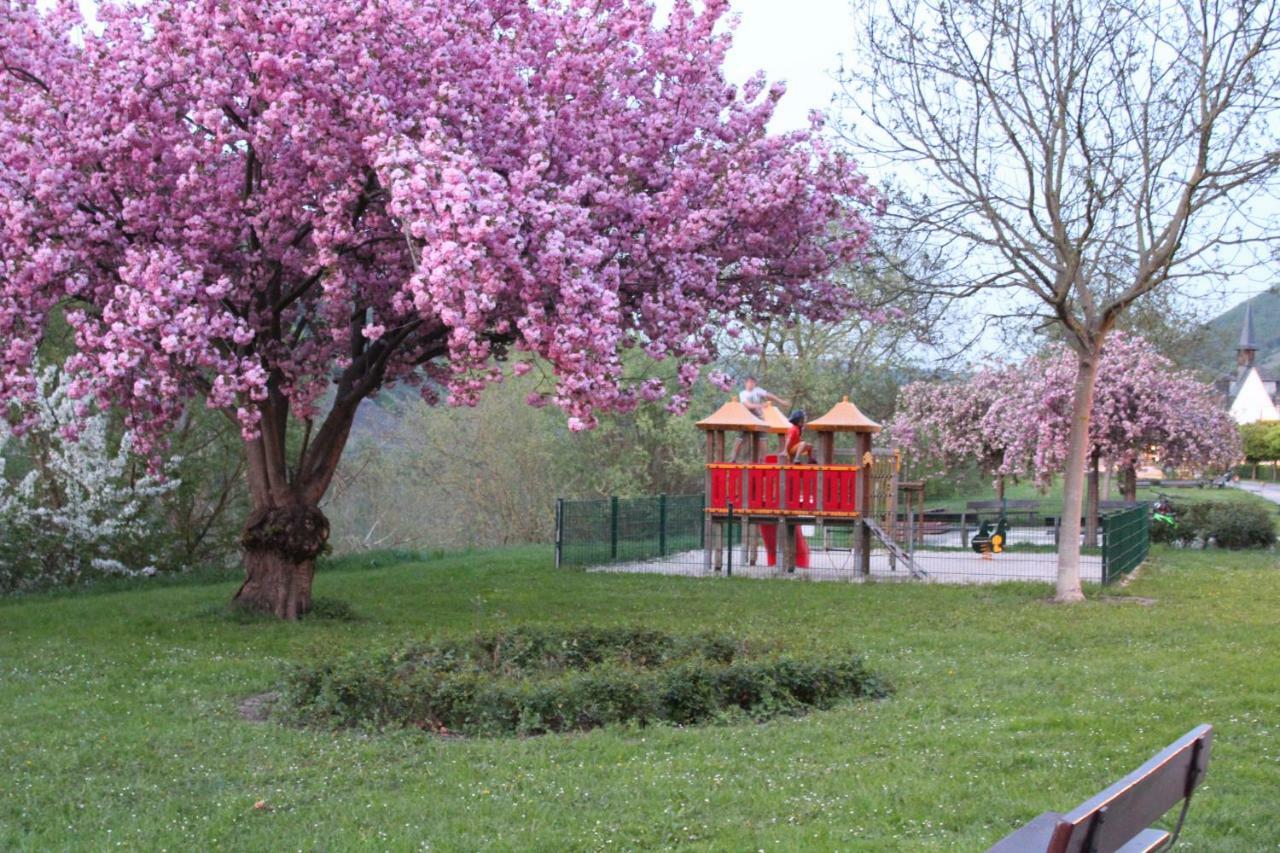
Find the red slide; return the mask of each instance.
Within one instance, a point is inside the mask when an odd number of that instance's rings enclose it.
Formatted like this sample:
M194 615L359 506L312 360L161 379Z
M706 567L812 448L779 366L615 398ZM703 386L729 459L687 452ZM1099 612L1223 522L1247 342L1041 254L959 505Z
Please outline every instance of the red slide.
M760 528L765 547L769 567L775 567L777 563L776 543L777 535L776 529L777 525L771 524L761 524ZM806 569L810 568L810 555L806 540L799 525L795 527L795 551L797 568Z

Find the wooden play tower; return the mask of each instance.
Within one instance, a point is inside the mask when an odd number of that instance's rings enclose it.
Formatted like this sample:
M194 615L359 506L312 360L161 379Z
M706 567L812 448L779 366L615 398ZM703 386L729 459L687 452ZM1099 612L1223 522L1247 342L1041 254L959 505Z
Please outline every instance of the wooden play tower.
M759 419L737 400L731 400L697 425L706 432L706 517L704 523L704 572L723 571L731 528L745 531L744 561L755 562L755 531L759 529L767 543L776 542L776 555L770 548L771 566L775 558L781 572L794 572L798 555L804 568L808 547L801 528L811 526L821 549L830 548L830 528L848 528L855 572L862 577L870 576L872 536L882 540L892 559L917 573L908 555L876 518L896 502L898 463L896 453L872 450L872 437L882 429L846 398L821 417L806 426L817 434L815 464L794 464L780 448L777 454L766 454L764 446L768 434L784 434L790 426L785 418L770 406ZM738 459L729 458L729 434L734 433Z

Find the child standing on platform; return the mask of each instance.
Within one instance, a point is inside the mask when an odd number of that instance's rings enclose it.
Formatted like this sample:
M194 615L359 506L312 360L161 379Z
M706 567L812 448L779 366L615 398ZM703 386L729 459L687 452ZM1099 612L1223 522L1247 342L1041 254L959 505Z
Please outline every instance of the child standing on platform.
M755 376L749 375L744 380L743 390L739 394L739 400L756 418L762 418L764 405L771 401L781 407L786 407L788 402L767 391L758 385ZM733 446L729 461L736 461L745 437L740 433Z

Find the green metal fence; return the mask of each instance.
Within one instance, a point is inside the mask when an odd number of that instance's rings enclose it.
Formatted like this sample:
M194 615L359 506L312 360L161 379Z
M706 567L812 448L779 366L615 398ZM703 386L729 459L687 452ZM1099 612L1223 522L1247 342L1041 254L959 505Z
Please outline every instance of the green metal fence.
M675 553L703 548L704 497L700 494L690 495L661 495L648 497L577 500L558 499L556 506L556 566L595 565L653 559Z
M1122 575L1129 573L1143 562L1148 555L1150 543L1150 517L1148 504L1143 503L1130 508L1103 516L1102 583L1108 584Z

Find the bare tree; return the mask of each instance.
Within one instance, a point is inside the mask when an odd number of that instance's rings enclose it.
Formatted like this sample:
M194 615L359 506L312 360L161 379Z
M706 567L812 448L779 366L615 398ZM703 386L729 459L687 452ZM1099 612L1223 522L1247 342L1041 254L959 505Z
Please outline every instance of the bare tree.
M841 278L862 310L839 321L767 318L743 324L736 345L728 341L720 350L730 365L756 373L797 407L813 408L827 405L850 393L864 410L869 401L863 395L878 397L869 404L879 417L889 416L898 384L915 371L909 362L924 349L950 356L972 343L956 332L958 312L963 308L952 293L923 291L915 283L930 276L928 270L911 265L921 255L912 234L878 233L863 265L845 271Z
M865 28L856 66L845 73L845 95L861 118L843 129L861 149L904 170L903 181L927 181L917 199L890 212L886 226L928 234L947 271L920 286L964 295L1001 288L1008 313L1058 326L1079 360L1066 467L1056 600L1082 600L1079 572L1080 521L1094 380L1105 339L1129 306L1154 290L1176 291L1180 281L1226 271L1250 257L1250 242L1266 238L1251 216L1251 203L1268 190L1280 164L1274 121L1277 93L1277 0L925 0L911 4L877 4Z

